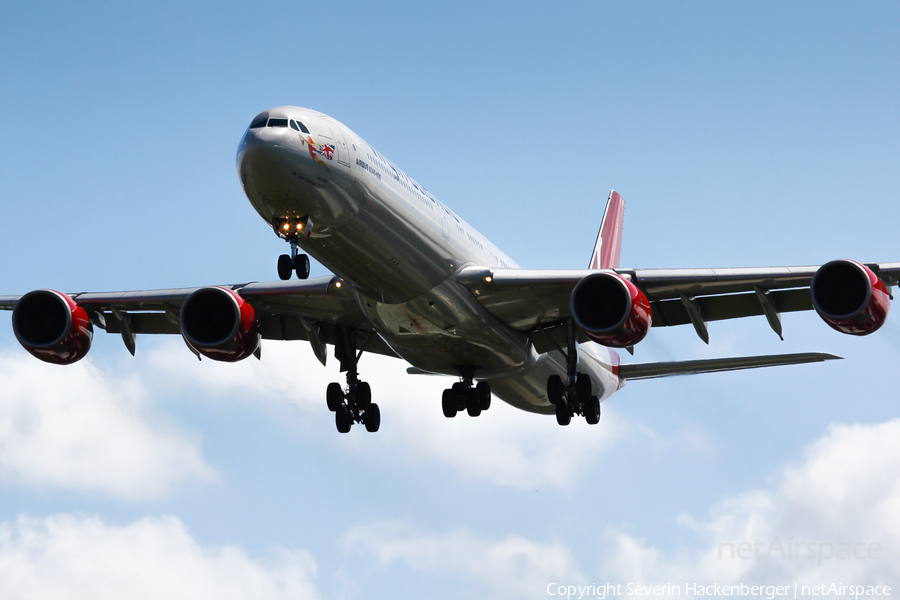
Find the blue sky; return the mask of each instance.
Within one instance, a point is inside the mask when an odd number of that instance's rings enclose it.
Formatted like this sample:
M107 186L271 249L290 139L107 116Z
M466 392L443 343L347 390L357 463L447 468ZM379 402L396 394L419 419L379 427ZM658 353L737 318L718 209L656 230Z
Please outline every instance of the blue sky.
M1 294L47 287L73 292L203 285L275 278L275 258L285 249L242 196L233 161L246 124L262 109L285 104L313 107L347 124L526 268L583 268L589 258L607 193L615 187L627 200L623 267L803 266L845 256L865 261L895 261L900 177L898 7L889 3L453 3L185 3L135 7L114 3L35 3L6 6L0 26L0 209ZM547 597L546 584L700 581L777 583L826 579L872 585L896 580L900 519L896 474L900 465L895 368L900 352L900 327L892 321L868 339L840 336L811 314L785 315L782 343L761 318L711 325L708 348L688 328L656 329L637 347L636 361L820 350L847 357L838 363L632 383L605 404L600 425L559 428L554 421L497 404L479 419L443 419L438 403L445 379L407 376L400 362L366 356L360 367L383 411L382 432L338 435L323 400L326 383L339 379L334 363L321 368L306 345L266 343L262 359L228 366L196 361L179 340L141 337L133 359L117 338L99 333L88 360L64 369L38 363L17 346L8 319L0 319L0 560L4 597L121 597L140 589L150 597L471 598ZM788 539L809 541L881 543L884 557L867 561L721 561L715 555L719 542Z

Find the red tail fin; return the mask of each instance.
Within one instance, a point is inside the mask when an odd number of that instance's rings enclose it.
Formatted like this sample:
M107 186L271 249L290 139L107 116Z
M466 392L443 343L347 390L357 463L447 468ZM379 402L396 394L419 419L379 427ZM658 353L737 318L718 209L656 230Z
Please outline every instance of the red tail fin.
M589 267L591 269L614 269L619 267L623 226L624 222L624 199L614 189L609 196L606 208Z

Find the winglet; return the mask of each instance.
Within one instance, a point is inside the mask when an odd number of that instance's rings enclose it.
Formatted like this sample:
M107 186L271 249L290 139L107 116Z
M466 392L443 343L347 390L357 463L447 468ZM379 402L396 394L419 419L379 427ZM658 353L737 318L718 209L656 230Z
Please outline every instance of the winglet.
M593 253L589 265L589 269L614 269L619 267L623 226L624 222L624 198L613 189L610 194Z

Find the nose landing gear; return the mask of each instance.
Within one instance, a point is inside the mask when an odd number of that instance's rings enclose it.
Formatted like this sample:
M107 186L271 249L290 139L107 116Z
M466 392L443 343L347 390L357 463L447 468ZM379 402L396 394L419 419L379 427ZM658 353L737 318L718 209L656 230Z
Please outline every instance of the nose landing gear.
M298 241L301 236L309 237L312 227L312 223L307 217L296 220L286 219L273 223L274 230L279 237L289 242L291 246L291 255L284 254L279 256L277 264L277 272L281 280L289 280L295 271L298 278L302 280L309 278L310 264L308 256L298 252Z

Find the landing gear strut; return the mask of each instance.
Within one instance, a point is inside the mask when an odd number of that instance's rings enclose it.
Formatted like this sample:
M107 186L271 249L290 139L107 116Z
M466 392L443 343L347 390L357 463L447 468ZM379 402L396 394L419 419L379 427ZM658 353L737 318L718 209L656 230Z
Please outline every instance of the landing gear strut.
M442 410L446 418L454 418L458 412L464 410L472 417L477 417L484 411L489 409L491 404L491 393L490 384L485 381L479 382L473 386L473 377L475 368L462 370L461 381L456 383L449 389L444 390L442 397Z
M354 423L363 423L368 432L377 432L380 426L380 408L371 401L371 390L368 383L359 380L357 366L363 350L356 351L356 332L338 327L335 354L341 364L341 371L346 371L347 390L343 388L340 383L334 382L328 385L326 393L327 408L335 413L335 421L338 432L348 433ZM361 346L365 346L366 339Z
M583 415L588 424L598 424L600 417L600 405L599 398L592 394L592 382L588 374L577 372L578 356L574 325L567 323L568 348L564 353L566 359L567 375L565 383L559 375L551 375L547 382L547 396L550 403L555 405L555 411L558 424L562 426L569 425L573 415Z

